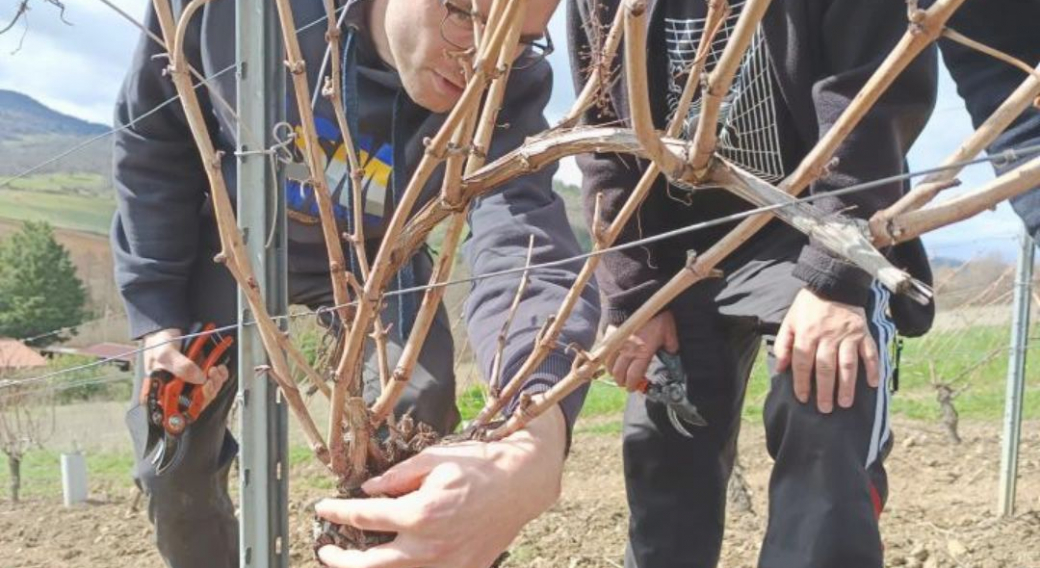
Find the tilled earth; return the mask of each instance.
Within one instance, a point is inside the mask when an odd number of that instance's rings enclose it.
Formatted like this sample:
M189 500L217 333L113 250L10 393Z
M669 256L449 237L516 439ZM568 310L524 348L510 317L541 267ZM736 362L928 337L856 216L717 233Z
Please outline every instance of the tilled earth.
M1000 423L964 424L961 430L964 443L951 446L937 425L896 419L897 446L887 462L892 494L882 522L888 565L908 567L1040 568L1040 423L1024 423L1016 515L1005 520L994 516L1000 457ZM80 566L121 568L163 566L151 544L152 533L141 503L133 508L134 495L129 485L94 488L90 504L64 509L59 498L32 500L15 506L0 502L0 567L9 568ZM569 460L562 499L553 509L528 526L515 544L506 568L581 568L621 566L627 521L618 435L578 434ZM761 428L751 422L744 427L739 449L751 503L731 502L721 566L732 568L754 566L766 521L766 487L771 463L765 451ZM292 566L315 566L310 551L310 503L326 493L311 482L307 490L295 490L291 506ZM293 476L321 476L319 468L305 464L293 471Z

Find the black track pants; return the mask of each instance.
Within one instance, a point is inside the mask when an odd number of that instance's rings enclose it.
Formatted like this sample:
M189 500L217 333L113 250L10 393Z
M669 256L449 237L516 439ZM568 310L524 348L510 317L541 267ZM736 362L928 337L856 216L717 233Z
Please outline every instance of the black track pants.
M693 440L679 435L669 422L664 408L639 394L630 396L625 412L623 450L630 523L626 568L711 568L718 564L725 520L726 490L734 459L746 383L763 339L770 352L777 325L799 286L790 276L790 262L752 259L717 285L707 301L702 290L692 290L672 303L690 395L710 425L693 429ZM769 523L759 562L760 568L881 568L882 550L877 519L888 491L882 460L890 441L888 418L888 345L895 330L884 313L889 293L877 287L865 309L871 332L881 351L882 387L876 390L867 385L861 364L853 408L820 415L814 403L802 404L794 398L790 372L774 373L774 359L769 357L771 384L763 415L768 451L775 461L769 485Z

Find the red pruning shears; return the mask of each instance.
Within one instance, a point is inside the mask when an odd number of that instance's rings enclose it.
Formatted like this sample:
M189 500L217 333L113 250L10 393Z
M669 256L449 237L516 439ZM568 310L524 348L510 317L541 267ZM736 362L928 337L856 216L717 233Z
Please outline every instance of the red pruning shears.
M153 371L144 381L139 400L147 410L150 424L148 448L156 448L152 461L157 473L162 473L180 458L180 438L189 425L197 419L216 395L207 397L203 385L191 383L162 369ZM182 352L203 371L205 377L213 367L227 364L231 356L230 349L234 342L233 336L220 334L213 323L194 327L182 347Z

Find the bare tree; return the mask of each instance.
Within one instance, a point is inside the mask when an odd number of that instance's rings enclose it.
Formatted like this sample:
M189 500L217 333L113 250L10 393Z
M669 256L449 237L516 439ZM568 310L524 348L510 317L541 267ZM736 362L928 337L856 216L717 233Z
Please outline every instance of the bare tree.
M34 385L21 384L17 380L4 378L4 362L0 360L0 451L7 457L10 480L10 495L13 502L19 502L22 482L21 471L22 461L29 450L42 447L54 432L55 426L54 404L49 389Z

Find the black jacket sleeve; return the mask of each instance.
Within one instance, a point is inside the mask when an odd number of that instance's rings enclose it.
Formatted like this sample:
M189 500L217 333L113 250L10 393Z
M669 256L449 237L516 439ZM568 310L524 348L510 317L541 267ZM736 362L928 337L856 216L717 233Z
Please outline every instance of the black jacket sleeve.
M111 236L117 284L126 305L132 336L136 338L161 329L173 327L184 328L190 323L187 296L188 277L197 254L201 208L209 185L173 83L162 72L168 61L159 45L142 34L116 105L114 123L118 130L114 141L113 172L117 203ZM153 33L162 36L154 10L149 7L146 24ZM186 53L198 53L197 32L188 34ZM196 68L201 68L198 58L189 56ZM201 100L207 100L200 88Z
M1040 21L1040 0L988 0L984 2L966 2L950 20L950 27L976 40L1016 57L1034 67L1040 65L1040 45L1034 29L1021 23ZM976 127L981 125L1027 77L1022 71L987 55L948 40L941 40L939 44L944 59ZM993 153L1040 144L1040 108L1031 105L990 146L989 151ZM1011 199L1012 206L1023 220L1030 235L1040 236L1040 187ZM1024 156L1019 159L995 164L998 175L1022 163L1032 156Z
M474 201L469 217L471 235L464 244L463 251L472 274L485 274L524 267L531 236L533 237L532 264L559 261L579 255L581 251L566 214L564 200L552 190L552 178L556 168L550 167L511 181ZM543 324L555 314L573 284L584 260L575 261L529 272L529 283L510 328L503 355L502 377L512 378L531 353ZM512 74L498 120L499 124L487 156L493 160L519 147L525 139L549 129L543 113L551 92L552 79L550 66L544 62ZM492 363L497 350L497 339L519 285L520 274L481 279L475 284L466 302L465 311L470 340L483 376L491 377ZM590 282L579 297L554 350L526 381L521 391L530 394L545 392L570 372L574 356L568 345L590 350L595 338L600 313L595 282ZM560 402L570 430L582 405L587 388L583 387Z
M819 20L805 22L816 47L811 50L793 48L785 55L815 58L815 77L804 83L812 85L811 99L816 120L816 139L827 133L896 45L907 28L906 3L888 0L866 2L859 0L808 0L805 17ZM811 185L810 193L815 195L904 172L907 153L926 123L935 101L937 78L935 49L927 48L899 76L838 149L829 173ZM802 251L795 272L812 290L829 299L864 306L869 294L870 276L852 264L835 256L818 244L810 242ZM827 212L843 212L864 220L899 199L904 185L898 181L866 191L838 197L825 197L815 201L815 206Z
M635 247L602 255L597 276L603 296L607 323L618 324L647 301L668 279L667 275L657 269L650 248ZM583 209L590 227L597 195L601 195L601 218L606 224L614 220L642 176L647 164L630 156L602 153L579 155L576 160L583 175L582 187ZM602 38L614 17L613 11L601 10L601 3L582 0L568 0L568 27L572 74L577 92L584 86L601 46ZM630 220L619 235L616 244L634 241L644 236L641 219L661 219L662 191L651 191L634 219ZM583 117L583 123L593 125L612 123L628 113L618 113L614 106L618 101L602 101L588 110ZM617 69L621 60L620 52L614 63ZM614 8L618 9L619 3L611 2Z

